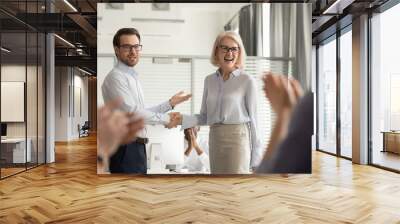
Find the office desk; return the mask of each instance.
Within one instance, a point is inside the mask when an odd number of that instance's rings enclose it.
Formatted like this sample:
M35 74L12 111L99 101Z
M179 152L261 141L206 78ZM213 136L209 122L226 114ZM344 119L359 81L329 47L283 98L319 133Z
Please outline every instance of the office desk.
M380 132L383 133L383 152L390 152L398 154L400 154L400 133L399 131L395 132L390 131L386 131L384 132Z
M5 160L5 163L20 163L31 162L31 148L32 142L30 138L27 138L27 142L26 153L25 150L25 138L7 138L1 140L1 159Z

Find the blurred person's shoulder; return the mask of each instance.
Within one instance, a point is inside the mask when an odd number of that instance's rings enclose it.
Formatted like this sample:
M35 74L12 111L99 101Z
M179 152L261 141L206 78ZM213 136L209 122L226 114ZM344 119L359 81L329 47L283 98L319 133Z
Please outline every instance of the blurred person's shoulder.
M313 94L310 90L304 94L304 95L299 101L294 109L290 124L289 125L289 134L294 135L305 135L307 136L311 134L309 133L313 133L313 97L314 99Z

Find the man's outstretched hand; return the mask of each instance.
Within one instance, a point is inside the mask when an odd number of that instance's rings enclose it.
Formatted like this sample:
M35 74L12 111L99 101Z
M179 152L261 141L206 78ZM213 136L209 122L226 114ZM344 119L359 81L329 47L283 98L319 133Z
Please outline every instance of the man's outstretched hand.
M185 94L184 91L181 91L179 92L173 96L171 97L169 101L171 106L174 107L179 104L188 100L191 98L192 94Z

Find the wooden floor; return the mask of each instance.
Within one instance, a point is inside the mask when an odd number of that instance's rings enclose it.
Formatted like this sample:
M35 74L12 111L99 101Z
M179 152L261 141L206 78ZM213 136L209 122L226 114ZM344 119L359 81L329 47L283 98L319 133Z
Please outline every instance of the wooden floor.
M18 167L4 168L0 168L1 170L0 169L1 174L1 178L4 178L18 173L28 170L26 169L31 169L37 166L37 164L27 164L27 166L26 168L24 164L20 164L22 165L18 165Z
M24 168L0 168L1 170L1 176L2 178L5 177L21 172L26 170L25 166Z
M0 181L0 223L178 223L386 223L400 223L400 175L368 166L351 165L351 162L318 152L313 153L313 175L292 175L287 178L274 175L255 177L147 177L121 176L96 176L96 147L95 138L91 137L80 141L57 145L56 163L40 167Z

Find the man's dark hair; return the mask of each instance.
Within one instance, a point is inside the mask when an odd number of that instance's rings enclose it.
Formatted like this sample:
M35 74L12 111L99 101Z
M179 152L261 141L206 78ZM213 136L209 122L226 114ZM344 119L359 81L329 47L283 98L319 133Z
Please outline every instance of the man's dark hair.
M120 45L120 37L123 35L136 35L140 42L140 35L138 31L134 28L122 28L117 31L118 32L114 35L113 40L113 46L115 47L119 47Z

